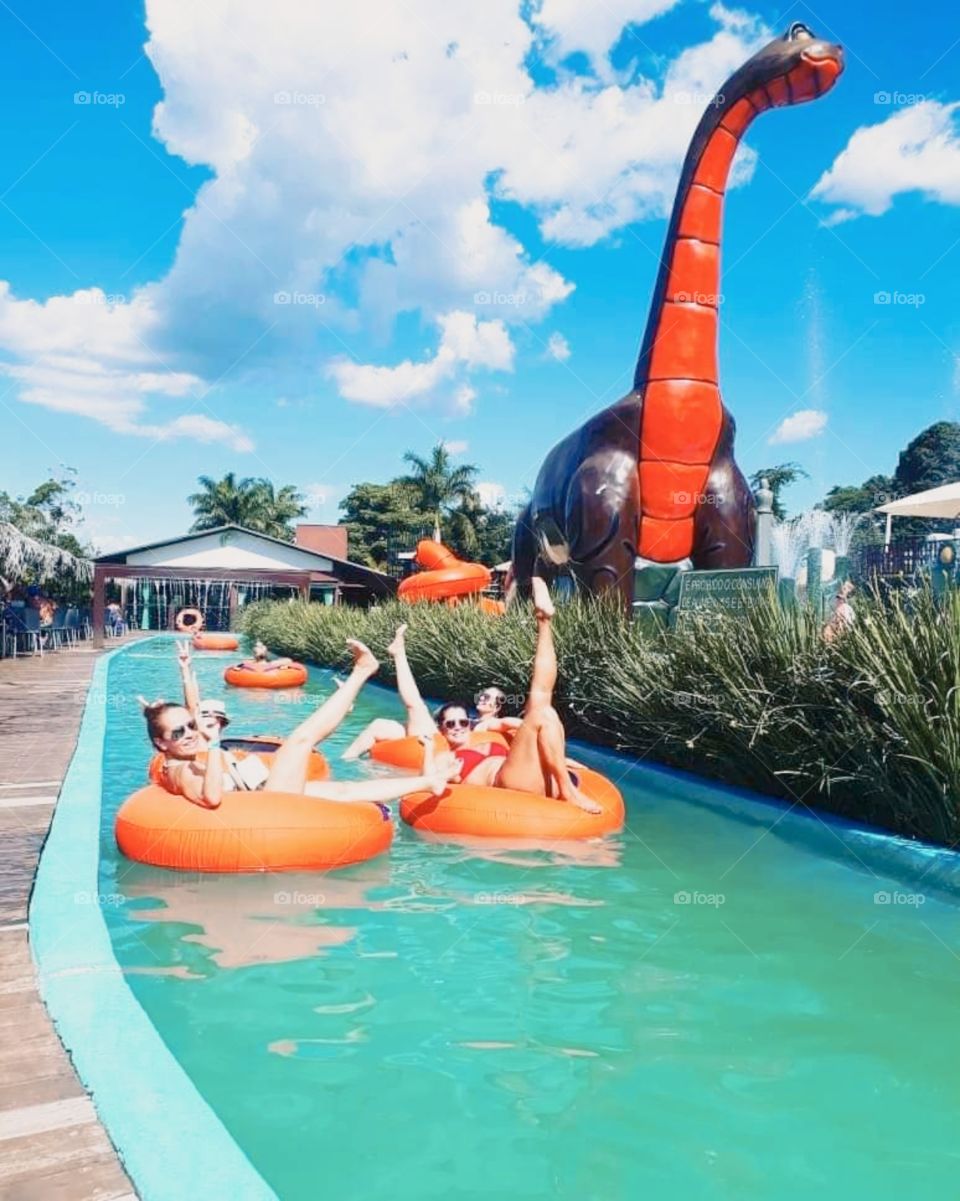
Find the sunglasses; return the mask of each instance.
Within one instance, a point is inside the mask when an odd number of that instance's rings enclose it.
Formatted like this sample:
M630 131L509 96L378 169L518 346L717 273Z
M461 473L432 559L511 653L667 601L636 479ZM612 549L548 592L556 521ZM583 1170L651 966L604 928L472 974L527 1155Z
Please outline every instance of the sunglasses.
M445 719L442 726L446 729L456 729L460 728L464 729L469 728L470 724L469 719L466 718L462 719Z
M168 734L167 741L176 743L182 741L188 732L196 732L198 728L196 722L191 720L183 725L175 728Z

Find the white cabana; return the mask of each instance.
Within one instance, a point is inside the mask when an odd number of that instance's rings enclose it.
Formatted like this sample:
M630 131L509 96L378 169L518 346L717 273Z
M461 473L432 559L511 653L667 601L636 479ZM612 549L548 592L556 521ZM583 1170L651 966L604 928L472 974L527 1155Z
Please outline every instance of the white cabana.
M911 495L878 507L876 511L884 513L886 517L885 545L889 545L891 541L892 519L896 516L904 516L932 518L960 519L960 481L958 481Z

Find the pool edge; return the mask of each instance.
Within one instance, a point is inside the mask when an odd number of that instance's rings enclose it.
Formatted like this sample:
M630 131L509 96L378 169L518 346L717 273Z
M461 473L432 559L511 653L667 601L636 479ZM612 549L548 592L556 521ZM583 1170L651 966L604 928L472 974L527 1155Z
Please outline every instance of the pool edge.
M107 679L110 661L128 648L122 646L99 657L94 667L75 745L37 868L28 913L29 941L39 992L81 1082L91 1095L98 1115L139 1195L147 1201L178 1201L197 1192L198 1181L216 1181L219 1193L236 1201L279 1201L172 1055L130 989L114 954L99 902L100 819L103 741L106 729Z

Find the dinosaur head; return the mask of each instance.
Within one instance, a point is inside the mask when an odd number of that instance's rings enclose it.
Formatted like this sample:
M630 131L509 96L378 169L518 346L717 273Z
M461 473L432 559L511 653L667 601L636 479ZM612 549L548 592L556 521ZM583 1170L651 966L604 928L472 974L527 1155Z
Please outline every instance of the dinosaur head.
M733 99L763 88L772 107L787 106L818 98L832 87L843 70L843 52L841 46L817 37L804 23L794 22L783 36L768 43L733 76L724 92Z

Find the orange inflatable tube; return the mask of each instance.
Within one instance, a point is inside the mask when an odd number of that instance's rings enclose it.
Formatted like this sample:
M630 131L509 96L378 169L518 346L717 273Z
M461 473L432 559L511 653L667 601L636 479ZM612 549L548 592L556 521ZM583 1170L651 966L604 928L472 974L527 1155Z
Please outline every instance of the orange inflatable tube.
M581 791L601 806L600 814L590 814L574 805L555 799L512 790L471 785L452 785L439 797L423 792L412 794L401 801L400 812L402 819L416 830L441 835L520 839L542 841L575 840L594 838L619 830L623 825L625 810L622 795L607 777L579 765L573 768Z
M392 739L375 742L369 753L371 759L384 764L413 771L420 771L423 767L423 746L418 737L405 737L398 739ZM502 734L487 732L474 732L469 735L468 746L475 747L488 743L497 743L505 747L510 744ZM434 750L436 754L451 750L447 740L438 732L434 737Z
M235 687L269 689L276 689L298 687L306 683L308 676L307 668L303 664L295 663L285 667L266 670L259 670L245 667L239 664L227 668L224 673L226 683Z
M299 795L262 792L230 792L218 809L205 809L152 784L131 795L122 805L114 821L117 845L128 858L160 867L199 872L239 872L335 869L369 859L387 850L393 838L393 825L383 808L374 804L342 804Z
M191 641L194 649L199 650L214 650L218 651L235 650L239 648L239 639L234 635L229 633L201 632L194 635Z
M255 735L248 737L229 737L223 740L222 745L223 749L232 753L238 761L250 754L256 754L269 770L271 757L283 741L280 737L268 735ZM306 779L310 781L322 781L330 778L330 766L324 755L315 750L310 753ZM153 756L148 765L148 778L152 783L160 785L164 758L160 753Z
M397 592L398 598L405 602L440 601L481 592L489 586L493 573L482 564L462 562L450 550L439 543L431 540L422 540L417 544L416 561L424 569L400 582Z

